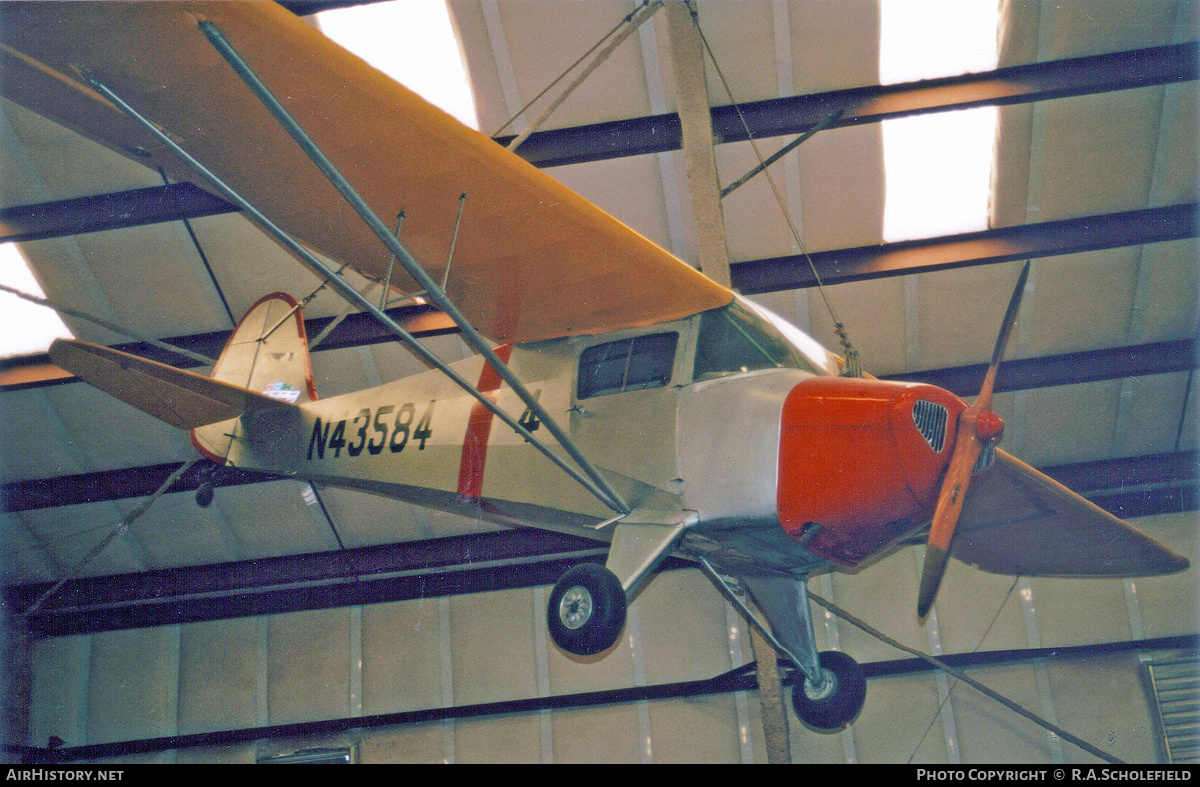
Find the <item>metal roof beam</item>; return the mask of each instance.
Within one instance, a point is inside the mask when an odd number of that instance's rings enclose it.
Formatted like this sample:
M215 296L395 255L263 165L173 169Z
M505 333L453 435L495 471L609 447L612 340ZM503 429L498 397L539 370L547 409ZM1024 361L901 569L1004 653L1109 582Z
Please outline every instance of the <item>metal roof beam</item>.
M360 604L552 584L569 565L604 559L605 545L583 538L528 529L512 530L298 555L80 579L69 581L29 623L35 636L54 636ZM1195 451L1090 462L1044 468L1049 476L1070 484L1119 516L1141 516L1197 508L1195 465L1199 455ZM11 609L24 609L49 586L40 583L8 587L4 592ZM690 563L672 559L664 569L687 567Z
M1036 358L1006 359L1000 368L995 387L996 392L1024 390L1113 379L1129 378L1192 370L1200 366L1195 339L1186 339L1062 354ZM921 382L935 385L963 397L976 396L986 373L987 364L975 364L887 376L883 379L907 382Z
M994 229L951 236L811 253L812 261L826 284L892 276L1192 238L1200 236L1200 204L1192 203L1120 213ZM809 287L816 283L811 270L803 256L788 256L736 263L732 267L733 284L741 293L752 294ZM43 354L0 361L0 390L68 382L75 379L40 367L49 365L48 355ZM391 335L380 330L366 314L352 315L316 349L332 349L392 341ZM418 337L456 331L449 319L427 306L387 310L390 315ZM228 331L169 338L164 341L210 357L220 352ZM197 363L141 344L128 344L117 348L187 369ZM309 335L316 335L328 322L327 318L305 321ZM1049 372L1051 382L1031 384L1027 387L1061 384L1072 380L1054 381L1054 371ZM1102 379L1128 375L1104 370ZM1116 354L1129 352L1140 348L1113 349ZM1164 371L1178 370L1173 361Z
M22 242L125 228L237 212L236 206L190 183L185 182L0 209L0 242Z
M997 228L948 236L816 252L736 263L732 267L733 287L746 295L810 287L817 285L808 261L810 257L824 284L838 283L1131 246L1193 238L1200 235L1200 203L1189 203L1102 215Z
M870 86L740 104L750 134L755 138L803 134L840 111L830 129L916 115L986 106L1005 106L1200 79L1200 42L1188 43L1002 68L995 71L890 85ZM682 146L679 116L673 113L534 133L523 143L519 154L540 168L674 150ZM727 143L748 139L736 106L713 107L712 120L716 141ZM505 145L508 137L496 140Z
M892 85L864 87L753 102L740 106L754 139L804 133L828 121L832 114L841 112L829 128L871 123L893 118L990 105L1010 105L1200 79L1200 42L1189 43L1003 68L989 72ZM195 187L187 194L182 184L6 209L0 216L0 240L24 240L4 223L36 217L37 238L53 237L233 211L236 207ZM675 150L681 147L681 124L677 114L670 113L535 133L523 142L518 154L541 168ZM717 142L744 141L747 137L736 107L712 108L713 134ZM131 198L141 217L130 223L123 217L122 209ZM513 137L497 137L496 141L505 146Z
M0 390L12 390L75 382L75 378L53 366L46 353L0 360ZM355 313L347 316L313 351L324 351L396 341L395 336L382 327L370 314ZM389 316L416 337L421 338L455 333L459 330L445 314L428 305L395 307L384 310ZM164 342L214 358L222 352L231 330L167 338ZM136 342L116 345L116 349L180 368L200 367L200 362L186 356L176 354L145 343ZM323 317L304 320L308 336L318 336L335 318Z

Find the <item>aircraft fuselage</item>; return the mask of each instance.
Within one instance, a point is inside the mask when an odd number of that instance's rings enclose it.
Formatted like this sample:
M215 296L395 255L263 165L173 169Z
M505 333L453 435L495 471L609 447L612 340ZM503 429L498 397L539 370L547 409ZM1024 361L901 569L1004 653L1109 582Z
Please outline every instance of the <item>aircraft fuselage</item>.
M501 357L633 508L697 512L697 520L681 547L732 568L752 562L779 570L808 572L825 561L855 567L923 523L929 516L960 399L932 387L834 377L836 359L813 346L800 349L763 315L736 303L736 313L722 317L723 310L635 330L501 347ZM613 517L613 512L436 369L368 390L300 403L296 408L252 410L237 419L194 430L195 443L210 457L329 485L357 489L494 521L575 532ZM548 432L478 356L453 364L456 370L540 439ZM944 409L936 451L912 416L918 401ZM604 531L582 531L604 539Z

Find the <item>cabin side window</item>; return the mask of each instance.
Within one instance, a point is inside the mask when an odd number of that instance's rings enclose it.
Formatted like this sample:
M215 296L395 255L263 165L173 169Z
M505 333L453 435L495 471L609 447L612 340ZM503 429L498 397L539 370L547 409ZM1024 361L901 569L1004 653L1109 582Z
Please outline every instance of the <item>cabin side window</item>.
M666 386L670 381L679 334L673 332L634 337L589 347L581 353L577 390L578 399L621 392Z
M736 302L727 307L703 313L701 317L697 340L693 379L698 381L734 374L768 368L796 368L820 374L819 369L768 321Z

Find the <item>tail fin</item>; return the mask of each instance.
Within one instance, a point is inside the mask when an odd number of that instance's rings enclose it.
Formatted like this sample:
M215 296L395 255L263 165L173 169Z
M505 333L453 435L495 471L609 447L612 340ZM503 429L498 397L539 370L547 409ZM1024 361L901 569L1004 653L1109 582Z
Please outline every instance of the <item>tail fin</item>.
M263 297L253 305L237 326L213 368L212 379L238 386L277 400L293 403L317 400L314 384L304 323L296 300L288 294L276 292Z

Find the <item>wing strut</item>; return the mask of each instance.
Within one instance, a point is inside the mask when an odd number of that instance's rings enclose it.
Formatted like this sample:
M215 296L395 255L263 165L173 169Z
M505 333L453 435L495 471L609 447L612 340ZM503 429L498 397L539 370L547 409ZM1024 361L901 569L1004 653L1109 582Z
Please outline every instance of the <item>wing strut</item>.
M498 359L488 361L523 398L564 447L588 473L589 478L567 463L536 438L515 419L424 346L379 308L363 296L328 266L257 209L91 73L81 69L81 74L88 84L151 134L187 164L206 178L228 199L234 203L299 259L324 278L347 300L365 310L410 347L423 360L441 371L457 385L476 399L607 506L620 514L627 514L631 509L561 431L556 423ZM457 320L465 335L468 331L482 343L485 358L495 355L459 313ZM384 226L384 233L400 252L396 256L403 261L413 259L388 233ZM434 286L428 288L431 298L435 290L447 304L444 294ZM429 278L414 260L413 265L426 282Z
M203 19L198 26L226 61L382 242L423 289L428 297L455 322L469 346L484 357L487 362L546 426L556 440L603 493L601 499L619 513L628 513L631 509L592 463L588 460L532 394L496 355L484 339L375 213L250 68L212 22Z

